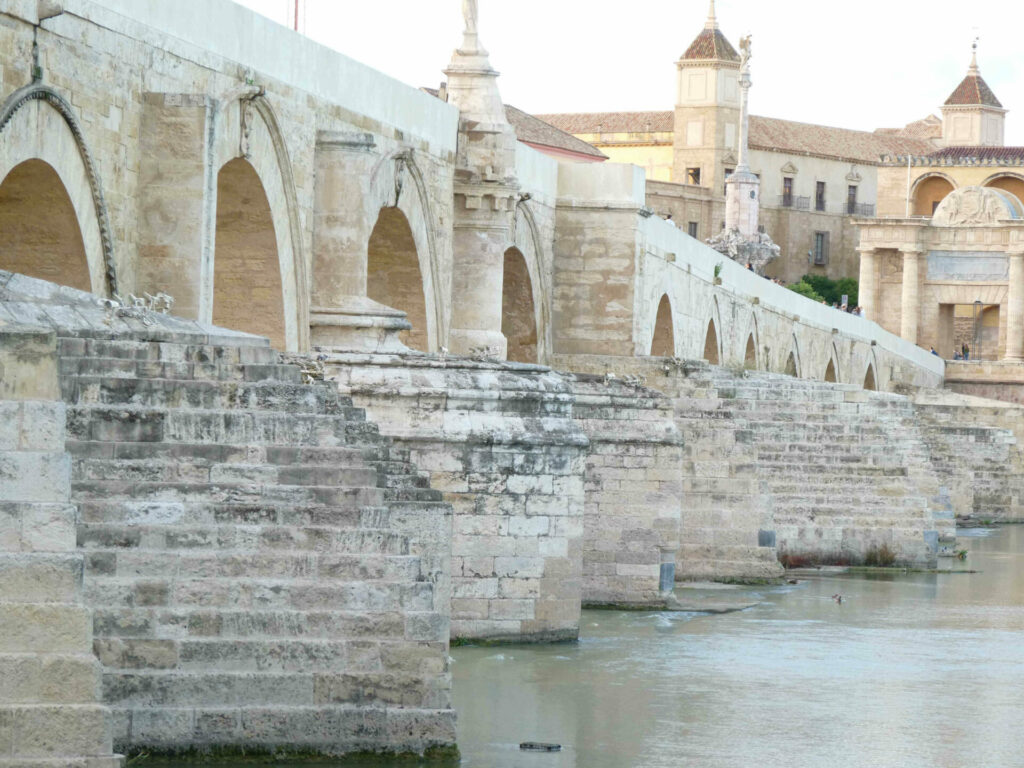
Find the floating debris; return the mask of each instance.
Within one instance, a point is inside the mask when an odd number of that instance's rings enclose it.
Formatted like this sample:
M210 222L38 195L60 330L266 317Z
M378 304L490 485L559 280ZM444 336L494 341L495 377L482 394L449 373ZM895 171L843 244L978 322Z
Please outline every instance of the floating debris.
M559 744L532 742L522 742L520 745L520 750L527 751L552 752L556 752L561 750L561 745Z

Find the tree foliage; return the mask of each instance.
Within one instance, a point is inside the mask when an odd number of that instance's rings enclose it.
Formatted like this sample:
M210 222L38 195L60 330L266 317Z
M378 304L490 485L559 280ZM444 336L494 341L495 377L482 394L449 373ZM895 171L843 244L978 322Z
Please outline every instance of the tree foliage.
M819 302L823 300L822 296L816 292L813 286L804 280L801 280L800 282L792 284L788 286L789 290L793 291L814 301Z
M797 285L805 284L810 287L818 297L818 301L824 300L829 304L837 303L841 304L843 295L848 295L848 306L853 307L858 305L858 281L851 278L844 278L834 281L822 275L808 275L803 276Z

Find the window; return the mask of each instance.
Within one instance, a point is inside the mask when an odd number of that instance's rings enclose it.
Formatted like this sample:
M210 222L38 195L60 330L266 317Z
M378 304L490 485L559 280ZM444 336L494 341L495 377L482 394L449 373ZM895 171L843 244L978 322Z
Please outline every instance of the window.
M733 168L725 168L725 176L726 182L729 177L733 174L734 170ZM723 194L727 194L727 183L723 185Z
M792 207L793 203L793 183L794 181L792 177L784 177L783 182L783 199L782 203L783 207Z
M699 186L701 182L701 169L698 167L694 167L690 168L687 168L687 184Z
M816 184L815 207L815 211L825 211L825 182L819 180Z
M814 240L813 261L814 265L821 266L827 265L829 253L829 232L816 232L814 236Z
M847 207L847 214L855 214L857 211L857 186L855 185L848 186Z
M699 227L698 222L694 221L690 221L688 224L688 235L696 239L698 237L699 231Z
M932 204L932 215L934 216L935 213L941 201L933 201Z

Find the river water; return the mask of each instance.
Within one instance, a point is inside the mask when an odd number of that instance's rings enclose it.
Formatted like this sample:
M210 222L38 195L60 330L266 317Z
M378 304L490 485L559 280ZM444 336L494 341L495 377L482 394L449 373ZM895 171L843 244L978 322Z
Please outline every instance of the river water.
M538 646L464 647L452 650L455 705L458 711L461 766L476 768L655 768L854 767L907 768L1024 766L1024 525L993 531L962 531L961 545L971 550L966 563L942 560L940 566L979 572L946 574L800 574L798 585L721 590L728 599L759 602L746 610L720 615L660 612L584 611L579 643ZM527 753L519 750L521 740L562 744L558 753Z

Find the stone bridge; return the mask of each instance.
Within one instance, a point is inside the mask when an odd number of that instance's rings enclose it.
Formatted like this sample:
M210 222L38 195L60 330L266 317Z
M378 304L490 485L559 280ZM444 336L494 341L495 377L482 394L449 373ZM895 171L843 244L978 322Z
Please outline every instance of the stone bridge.
M1019 456L1011 413L907 394L943 384L943 361L864 320L818 305L743 269L644 208L644 173L633 166L564 164L517 141L475 30L468 30L448 65L445 100L391 79L224 0L167 3L161 0L5 0L0 15L0 404L18 425L0 428L0 616L27 616L24 632L0 637L0 670L25 664L27 684L0 701L0 764L110 766L112 750L413 751L450 747L454 740L447 655L449 638L544 641L576 638L582 605L667 606L674 578L771 579L787 564L879 559L930 566L953 535L953 513L1020 518ZM64 697L30 682L47 681L44 663L75 665L80 685ZM44 650L32 645L56 627L75 630ZM26 726L8 739L5 716ZM40 737L47 729L76 734L64 740ZM26 593L34 572L53 577Z

